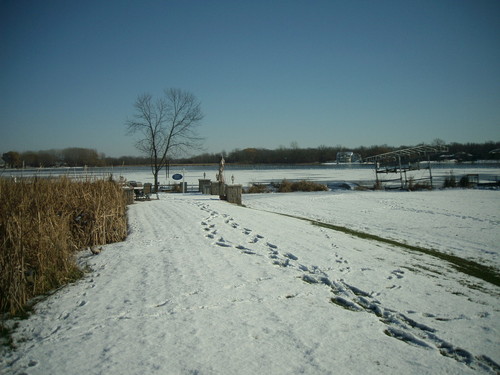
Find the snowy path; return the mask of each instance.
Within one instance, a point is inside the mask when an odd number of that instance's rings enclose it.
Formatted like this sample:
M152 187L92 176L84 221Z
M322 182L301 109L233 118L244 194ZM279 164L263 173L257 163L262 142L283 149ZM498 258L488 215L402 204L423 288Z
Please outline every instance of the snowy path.
M201 195L165 195L162 199L133 205L129 211L130 235L125 242L107 246L99 256L89 256L86 260L93 271L77 283L61 290L37 305L36 314L21 323L16 332L19 349L0 361L1 373L12 374L313 374L403 373L418 374L494 373L499 371L499 333L498 288L486 286L476 289L464 287L460 281L476 282L456 273L443 262L386 245L376 244L280 215L232 205Z

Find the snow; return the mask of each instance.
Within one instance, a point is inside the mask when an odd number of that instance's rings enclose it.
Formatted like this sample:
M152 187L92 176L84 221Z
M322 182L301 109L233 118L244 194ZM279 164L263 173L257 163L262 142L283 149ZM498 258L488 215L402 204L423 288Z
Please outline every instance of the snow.
M297 193L289 194L279 194L270 199L263 195L251 195L246 200L246 204L254 208L312 219L404 242L409 240L413 245L436 250L500 268L500 260L498 251L498 211L500 207L500 195L498 191L453 189L445 192L440 190L428 191L387 193L383 191L369 192L359 192L351 191L322 194Z
M78 260L91 269L82 280L59 290L36 305L34 314L19 323L13 335L17 349L13 352L3 351L0 361L0 372L7 374L352 374L366 373L403 374L492 374L500 372L500 322L497 286L457 271L446 261L400 247L314 225L295 216L337 225L422 247L430 248L499 268L498 235L500 196L498 191L476 190L441 190L428 192L335 192L243 195L243 206L232 205L213 196L197 194L160 194L160 199L137 203L129 207L130 234L126 241L105 246L101 254L81 253Z

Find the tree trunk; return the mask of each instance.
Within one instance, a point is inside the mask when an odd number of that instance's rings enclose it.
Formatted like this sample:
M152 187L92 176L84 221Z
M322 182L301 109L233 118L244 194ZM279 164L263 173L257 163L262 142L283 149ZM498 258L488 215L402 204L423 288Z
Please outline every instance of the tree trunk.
M155 192L159 191L158 190L159 183L158 179L159 171L158 169L155 169L154 173L153 171L154 178L154 182Z

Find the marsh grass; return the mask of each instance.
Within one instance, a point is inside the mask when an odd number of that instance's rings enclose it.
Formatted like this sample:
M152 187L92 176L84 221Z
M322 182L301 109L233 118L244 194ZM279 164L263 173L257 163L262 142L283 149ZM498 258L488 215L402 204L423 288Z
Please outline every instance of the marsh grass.
M252 184L246 191L246 193L253 194L267 193L271 192L271 190L268 185L256 183L257 184Z
M79 182L64 178L46 179L34 178L15 181L10 179L0 179L0 313L21 314L27 307L27 302L31 299L79 278L83 272L77 265L75 259L75 251L89 246L105 244L124 240L127 234L126 205L122 188L112 181L99 180Z
M326 185L310 181L303 180L297 181L289 181L284 179L280 182L274 182L270 184L258 183L254 183L244 192L249 194L263 193L278 192L282 193L293 192L307 192L328 191L328 187Z
M292 182L285 179L280 183L278 190L280 192L298 192L296 191L308 192L327 191L328 189L326 185L304 180Z

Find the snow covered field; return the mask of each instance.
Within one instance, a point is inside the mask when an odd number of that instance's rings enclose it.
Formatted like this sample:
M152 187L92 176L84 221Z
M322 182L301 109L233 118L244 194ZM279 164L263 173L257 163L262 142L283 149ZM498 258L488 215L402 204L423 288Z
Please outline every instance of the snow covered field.
M364 374L494 374L500 371L500 330L499 287L458 271L450 263L435 257L367 238L361 238L282 214L293 215L350 228L417 246L434 249L498 268L500 192L479 190L448 190L427 192L335 192L244 195L244 207L232 205L215 197L197 194L161 194L160 199L137 203L129 207L130 235L126 241L106 246L99 256L81 253L80 261L92 269L85 278L60 290L36 305L36 313L21 322L14 333L16 352L2 352L0 367L1 374Z

